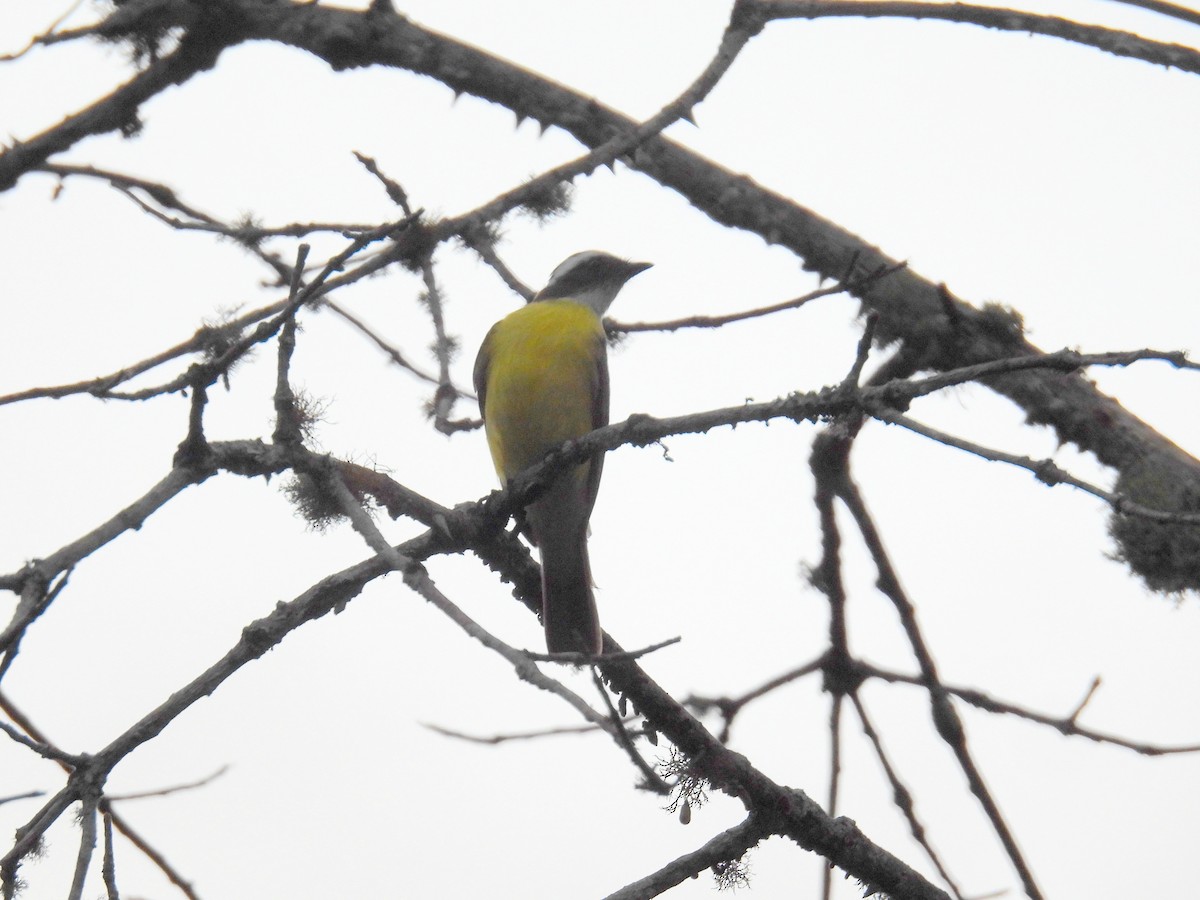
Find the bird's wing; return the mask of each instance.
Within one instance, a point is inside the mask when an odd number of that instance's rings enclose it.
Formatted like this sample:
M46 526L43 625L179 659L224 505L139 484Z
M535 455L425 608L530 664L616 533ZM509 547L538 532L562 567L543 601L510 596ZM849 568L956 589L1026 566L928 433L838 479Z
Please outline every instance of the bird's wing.
M596 363L594 372L592 416L592 429L601 428L609 423L609 406L610 396L606 341L602 333L597 339L597 346L595 355ZM605 456L605 452L596 452L591 459L588 473L587 496L590 510L597 494Z
M481 345L476 358L473 371L473 383L478 400L479 409L481 417L484 415L487 381L491 355L491 346L495 325L488 332Z

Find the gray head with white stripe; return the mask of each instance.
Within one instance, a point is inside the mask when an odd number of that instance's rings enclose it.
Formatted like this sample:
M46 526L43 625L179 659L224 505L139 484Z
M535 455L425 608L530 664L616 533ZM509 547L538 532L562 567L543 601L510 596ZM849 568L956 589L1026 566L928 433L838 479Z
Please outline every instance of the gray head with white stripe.
M639 273L651 267L650 263L628 261L603 252L591 250L576 253L568 257L554 269L546 286L534 296L535 301L545 300L568 299L591 307L601 317L627 281Z

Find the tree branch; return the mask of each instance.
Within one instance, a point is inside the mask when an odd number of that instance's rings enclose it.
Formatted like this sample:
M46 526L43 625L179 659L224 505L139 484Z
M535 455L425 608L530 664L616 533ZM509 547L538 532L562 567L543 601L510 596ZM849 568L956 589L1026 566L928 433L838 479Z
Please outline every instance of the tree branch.
M1113 55L1137 59L1154 64L1177 68L1194 73L1200 73L1200 52L1189 47L1150 40L1131 33L1056 17L1040 15L1009 9L958 3L929 3L906 0L770 0L752 0L767 19L813 19L831 17L930 19L981 26L992 29L1048 36L1096 48Z
M636 881L607 896L604 900L643 900L658 896L686 880L706 870L722 864L736 861L770 834L753 815L740 824L717 835L693 852L683 855L652 874Z

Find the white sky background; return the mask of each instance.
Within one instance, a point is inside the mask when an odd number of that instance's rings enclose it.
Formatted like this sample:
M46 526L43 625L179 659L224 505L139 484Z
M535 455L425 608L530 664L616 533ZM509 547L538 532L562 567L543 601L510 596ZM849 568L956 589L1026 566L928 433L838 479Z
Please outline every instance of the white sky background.
M1042 349L1186 349L1200 343L1195 265L1200 229L1200 78L1048 39L938 23L838 20L770 25L675 139L840 223L970 301L1012 304ZM576 723L567 706L530 688L392 577L372 585L342 613L305 626L117 767L108 787L115 795L188 782L229 763L229 772L204 789L118 807L209 898L401 896L595 897L620 888L742 819L740 803L718 795L685 827L632 785L638 776L621 752L597 735L478 747L430 734L421 721L484 735ZM1111 560L1102 503L874 423L855 447L854 467L945 678L1051 714L1069 713L1097 674L1105 681L1081 720L1086 726L1164 745L1200 740L1200 613L1150 594ZM583 150L566 137L411 74L379 69L339 73L299 51L255 43L225 52L216 68L150 101L138 139L90 138L54 161L92 164L171 184L184 201L229 221L248 211L270 226L300 220L381 221L398 215L350 151L371 155L431 214L456 214ZM815 656L826 646L827 604L797 573L820 555L807 458L813 427L775 423L713 433L610 454L593 523L592 559L604 627L628 648L682 634L683 642L644 663L674 695L738 693ZM78 567L66 592L31 630L4 689L64 749L97 750L226 652L247 622L369 552L348 527L309 532L273 484L221 475L193 489ZM0 331L0 393L105 374L182 340L222 309L270 302L269 271L228 242L165 228L108 188L74 179L53 202L54 178L29 175L0 199L5 330ZM960 707L976 757L1048 898L1169 896L1192 881L1200 759L1143 757ZM611 315L626 322L738 310L796 296L816 286L791 254L715 225L642 175L619 166L578 183L573 214L542 228L513 217L500 253L533 286L570 252L595 247L656 263L618 298ZM0 407L1 571L48 554L106 519L164 475L186 427L187 401L175 396L135 405L76 398ZM644 118L675 97L712 57L728 14L728 2L413 2L402 13ZM637 334L611 353L613 416L678 414L821 387L845 376L860 332L853 300L829 297L798 311L709 333ZM300 385L331 404L318 438L329 453L378 463L402 482L449 506L495 487L482 432L442 437L421 416L428 391L330 314L307 314L294 365ZM864 695L937 850L967 893L1020 892L1016 879L916 691L873 684ZM71 43L0 66L0 132L19 138L34 135L130 77L121 50ZM828 762L827 700L812 677L760 701L736 722L732 743L773 778L825 800ZM967 387L914 405L915 417L985 444L1058 461L1078 475L1111 485L1111 476L983 388ZM1190 452L1200 451L1196 376L1151 363L1093 375L1101 386ZM485 328L520 302L472 255L447 248L438 256L463 387ZM929 872L848 710L841 807L872 839ZM454 602L511 645L540 648L538 624L474 558L433 559L429 572ZM338 297L427 367L432 330L416 303L418 279L393 270ZM871 562L849 538L851 648L875 663L913 670L892 607L873 592ZM212 390L207 433L215 439L270 435L273 348L234 372L232 393ZM750 854L753 897L816 897L822 861L777 838ZM1037 8L1195 46L1197 29L1099 0ZM79 830L67 820L52 829L46 856L23 867L32 900L66 895ZM4 0L0 51L15 50L63 11L62 2ZM0 796L62 784L58 769L0 743ZM116 861L124 894L172 897L158 872L123 842ZM0 805L0 835L26 822L38 801ZM380 519L388 538L400 542L420 529ZM704 877L669 896L711 897ZM557 673L591 697L584 676ZM84 896L103 893L97 866Z

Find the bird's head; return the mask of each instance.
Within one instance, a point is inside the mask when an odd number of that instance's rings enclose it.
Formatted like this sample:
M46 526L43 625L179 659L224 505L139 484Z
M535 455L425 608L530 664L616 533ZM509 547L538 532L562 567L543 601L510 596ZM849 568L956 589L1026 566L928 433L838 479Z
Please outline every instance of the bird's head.
M634 276L650 267L650 263L628 261L603 252L591 250L576 253L568 257L554 269L546 286L534 296L534 300L568 299L591 307L598 316L602 316L625 283Z

